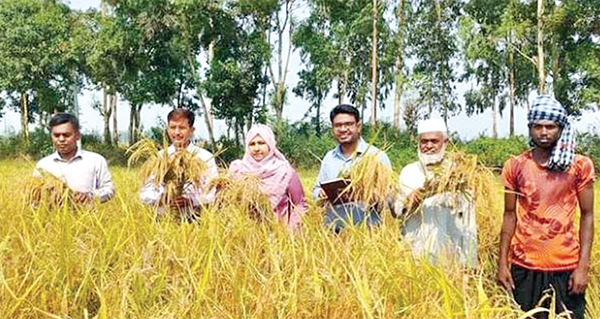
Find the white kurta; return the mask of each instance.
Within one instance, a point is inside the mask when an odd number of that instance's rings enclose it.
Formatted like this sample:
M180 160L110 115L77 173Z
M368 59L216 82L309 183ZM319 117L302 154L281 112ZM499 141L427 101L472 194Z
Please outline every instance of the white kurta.
M406 217L402 230L403 237L411 246L415 255L426 256L434 264L442 255L457 256L461 264L470 267L477 267L477 232L475 207L472 199L466 194L441 193L425 198L422 203L422 208ZM420 162L415 162L404 167L399 177L400 189L400 195L395 204L395 211L399 214L403 213L405 200L412 192L423 186L427 178L431 178L431 174L426 174Z

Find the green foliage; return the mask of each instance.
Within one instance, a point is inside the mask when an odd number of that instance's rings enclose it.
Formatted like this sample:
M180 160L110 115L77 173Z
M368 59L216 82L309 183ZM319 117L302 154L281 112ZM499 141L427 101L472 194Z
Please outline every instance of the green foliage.
M74 86L81 86L80 79L82 59L85 55L77 41L85 36L80 23L67 5L56 1L13 0L0 2L0 92L5 92L14 109L21 112L23 130L27 129L26 124L33 119L33 114L43 115L65 110L72 105L72 92Z
M229 139L225 136L221 136L216 142L216 148L208 149L214 154L220 151L217 158L221 164L227 165L233 161L237 159L241 159L244 155L244 151L243 147L238 144L235 140Z
M0 159L10 159L19 158L23 156L32 160L36 161L54 152L50 136L45 130L37 129L31 135L29 143L24 142L19 136L13 135L0 137ZM125 155L126 149L102 143L100 136L92 134L82 134L81 138L82 146L85 150L98 153L105 157L110 165L126 166L127 162L127 158Z
M314 168L319 166L321 160L327 152L335 147L336 143L330 134L324 134L320 137L314 134L315 127L312 123L299 122L292 124L282 124L277 130L276 138L278 147L282 152L294 166L302 168Z
M521 136L516 136L508 138L494 138L481 136L462 145L457 145L467 153L477 155L480 162L487 166L492 168L501 169L505 161L511 156L518 155L527 149L528 149L528 138Z
M580 153L589 157L593 160L595 167L596 172L600 172L600 135L596 132L586 132L577 134L577 139L576 153Z

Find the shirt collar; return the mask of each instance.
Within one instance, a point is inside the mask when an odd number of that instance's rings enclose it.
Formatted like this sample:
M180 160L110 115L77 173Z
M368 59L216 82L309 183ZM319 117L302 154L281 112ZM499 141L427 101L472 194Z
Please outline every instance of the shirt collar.
M186 150L193 154L194 152L195 154L196 146L190 141L191 142L187 145ZM175 153L176 152L176 148L172 143L168 148L168 154L170 155Z
M368 149L369 145L370 144L366 143L362 137L360 137L356 152L357 152L357 155L361 155ZM343 159L347 160L343 153L341 146L342 145L338 145L334 150L335 156L339 157Z
M53 160L56 162L56 161L65 162L72 162L77 159L82 158L83 151L82 150L80 147L78 147L76 153L71 159L67 160L63 159L56 150L52 155L51 154Z

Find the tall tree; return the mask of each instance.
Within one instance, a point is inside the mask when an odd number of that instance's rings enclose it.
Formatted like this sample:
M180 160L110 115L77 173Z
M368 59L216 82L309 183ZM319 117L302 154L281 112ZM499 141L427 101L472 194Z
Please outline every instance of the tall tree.
M401 113L402 115L401 104L406 78L404 71L404 62L406 35L405 12L410 5L410 3L407 5L407 0L399 0L396 9L396 14L397 28L392 47L393 56L395 56L394 79L394 85L395 89L394 94L394 106L393 127L397 129L399 128Z
M69 39L75 36L79 25L68 7L64 4L52 2L43 2L31 0L0 1L0 91L5 91L12 101L9 105L16 106L21 115L21 132L24 140L29 141L28 124L33 120L34 111L41 115L64 110L74 102L68 97L74 85L80 85L77 75L80 62L77 47Z
M232 13L224 10L217 13L214 23L214 56L211 62L210 68L207 72L207 78L204 84L207 94L211 101L216 118L225 119L233 126L237 141L241 144L246 127L252 124L256 110L260 109L259 98L259 89L264 83L262 71L269 56L270 50L264 34L255 22L249 22L248 16L231 14Z
M457 19L460 14L461 2L454 0L447 1L435 0L419 0L413 4L415 9L407 22L409 29L410 56L417 61L413 70L425 79L419 89L422 102L428 106L428 116L430 116L434 109L438 107L446 123L450 114L460 111L460 105L455 101L454 90L455 75L452 64L457 52L457 48L454 30L456 29Z

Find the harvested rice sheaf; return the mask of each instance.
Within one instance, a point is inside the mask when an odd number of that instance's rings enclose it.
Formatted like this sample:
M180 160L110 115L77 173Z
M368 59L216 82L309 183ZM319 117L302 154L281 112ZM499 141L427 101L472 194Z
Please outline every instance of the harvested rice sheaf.
M385 203L390 198L396 195L398 191L398 178L396 173L389 167L382 163L379 156L379 152L365 152L361 157L355 160L348 171L342 173L342 177L350 179L350 184L344 192L347 192L352 201L359 201L373 205L379 205Z
M490 205L489 201L492 196L490 192L494 183L494 175L490 169L478 163L477 155L468 154L458 151L453 151L447 153L443 162L439 165L431 167L433 174L433 178L427 180L423 188L423 198L442 193L452 193L463 194L474 200L477 206L482 207L487 207Z
M273 215L271 204L269 198L261 189L262 180L257 176L251 175L237 176L233 177L226 174L222 174L211 181L211 187L218 189L214 203L215 207L219 210L240 211L246 212L250 218L261 221L270 219Z
M165 142L163 150L159 150L158 146L154 141L147 139L143 139L130 147L127 151L130 155L128 162L130 166L141 159L146 159L140 170L140 174L144 180L152 180L154 186L158 187L161 185L165 185L165 194L163 198L164 202L168 203L171 199L181 195L186 184L190 184L196 187L202 187L201 183L207 172L207 164L195 155L190 152L186 149L179 149L176 153L169 156L167 150L167 146Z
M29 205L36 206L59 207L73 202L72 192L65 183L51 174L42 171L39 176L31 176L26 183L26 203Z

